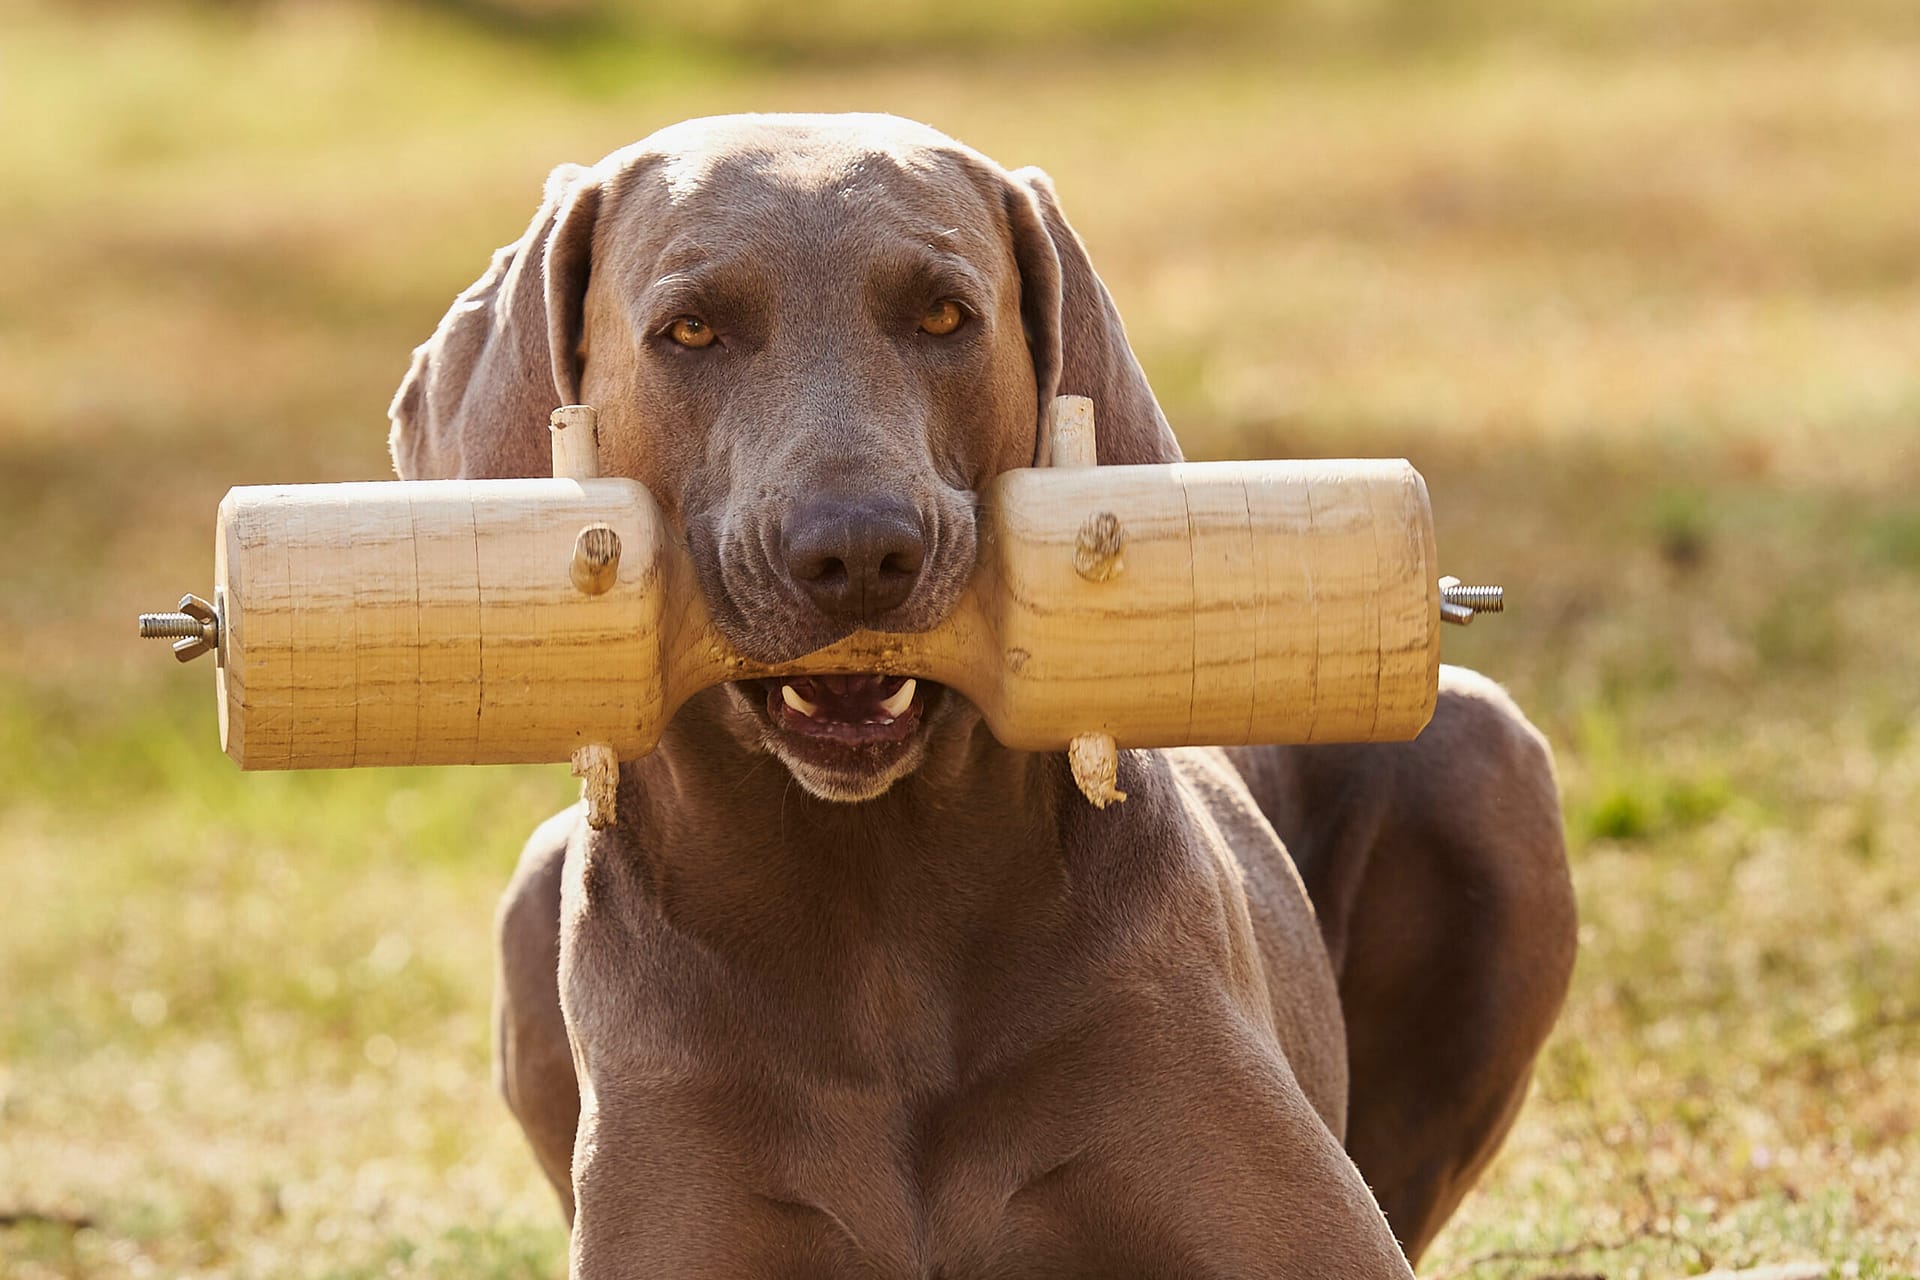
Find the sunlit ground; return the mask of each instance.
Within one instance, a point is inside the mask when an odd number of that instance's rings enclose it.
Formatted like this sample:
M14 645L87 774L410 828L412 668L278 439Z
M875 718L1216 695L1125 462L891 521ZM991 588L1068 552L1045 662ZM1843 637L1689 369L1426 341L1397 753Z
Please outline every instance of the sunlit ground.
M1514 611L1446 638L1448 656L1503 679L1556 744L1584 921L1575 988L1513 1139L1426 1264L1429 1275L1656 1277L1810 1257L1847 1276L1913 1275L1920 1256L1920 163L1920 29L1906 5L1573 5L1549 24L1521 5L1482 4L1451 27L1384 4L1314 10L1170 39L1141 2L1089 43L1066 35L1094 6L1004 5L950 31L882 28L876 55L840 6L820 42L736 3L649 45L569 28L522 46L507 26L321 5L236 17L192 9L10 8L0 56L0 623L0 1271L10 1276L555 1276L565 1265L559 1215L487 1079L490 909L524 830L572 793L562 769L239 775L216 750L210 674L132 641L131 615L207 585L213 503L233 483L382 476L386 397L447 302L524 223L553 162L588 159L678 117L739 108L884 108L930 120L1007 162L1045 165L1115 292L1167 409L1194 455L1407 454L1429 477L1449 571L1507 584Z

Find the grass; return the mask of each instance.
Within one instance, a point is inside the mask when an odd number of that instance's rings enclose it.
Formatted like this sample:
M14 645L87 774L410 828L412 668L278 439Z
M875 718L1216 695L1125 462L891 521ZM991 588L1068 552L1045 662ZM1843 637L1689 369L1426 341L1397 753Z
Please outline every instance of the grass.
M640 24L609 5L13 7L0 79L0 157L0 618L13 638L0 663L0 1267L7 1276L550 1276L565 1266L558 1214L487 1080L488 918L522 832L572 792L562 769L238 775L216 751L207 679L131 642L130 615L206 585L212 504L229 484L383 475L383 407L413 345L533 207L541 176L684 116L734 108L883 108L931 120L1009 162L1046 165L1120 301L1166 406L1196 455L1406 454L1428 474L1449 570L1507 583L1515 611L1447 638L1448 655L1506 681L1556 743L1584 921L1576 985L1518 1129L1429 1261L1433 1275L1665 1277L1784 1258L1822 1258L1837 1276L1913 1276L1920 1267L1920 674L1920 181L1920 26L1903 3L1611 3L1208 7L1194 23L1155 3L891 7L882 22L839 4L812 30L748 0Z

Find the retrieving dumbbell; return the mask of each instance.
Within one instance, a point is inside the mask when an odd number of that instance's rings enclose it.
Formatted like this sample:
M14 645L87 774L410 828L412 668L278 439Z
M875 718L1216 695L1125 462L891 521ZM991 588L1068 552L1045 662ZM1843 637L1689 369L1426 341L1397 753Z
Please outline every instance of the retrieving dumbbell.
M1071 752L1082 787L1097 804L1113 799L1113 751L1122 746L1408 740L1427 724L1435 704L1442 614L1500 607L1497 589L1440 588L1426 485L1406 461L1233 462L1121 467L1085 467L1092 433L1084 400L1056 410L1055 466L1004 472L982 492L976 573L949 618L923 634L860 633L788 663L764 664L741 656L714 626L687 553L646 488L631 480L593 476L592 413L573 406L556 413L555 467L572 478L262 486L232 489L219 507L213 601L142 618L142 634L174 638L181 657L216 651L222 746L245 769L576 760L611 797L611 762L645 755L686 698L719 682L770 676L864 672L919 676L950 684L979 707L996 739L1015 749Z

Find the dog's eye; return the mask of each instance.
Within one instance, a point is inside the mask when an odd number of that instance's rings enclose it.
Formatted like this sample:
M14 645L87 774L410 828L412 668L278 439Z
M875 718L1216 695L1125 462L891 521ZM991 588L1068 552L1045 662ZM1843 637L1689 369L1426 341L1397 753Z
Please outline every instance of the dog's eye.
M677 345L695 349L707 347L715 341L715 333L707 323L695 316L681 316L674 319L668 329L668 336Z
M946 336L960 328L966 317L966 313L958 303L951 299L942 299L931 306L920 321L920 330L934 336Z

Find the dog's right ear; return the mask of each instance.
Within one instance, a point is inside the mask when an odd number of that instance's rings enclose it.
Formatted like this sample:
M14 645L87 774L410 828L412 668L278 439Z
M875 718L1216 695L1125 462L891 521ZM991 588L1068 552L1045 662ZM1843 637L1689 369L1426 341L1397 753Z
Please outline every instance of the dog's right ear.
M564 164L549 176L542 205L520 240L496 252L487 273L458 296L430 339L415 350L409 370L390 406L390 448L396 472L405 479L545 476L551 472L548 420L553 408L578 401L583 300L591 268L593 234L604 189L597 170Z
M1118 310L1079 238L1064 216L1049 176L1033 166L1012 173L1007 207L1022 284L1022 315L1034 364L1039 402L1035 465L1048 465L1045 417L1055 395L1087 396L1094 402L1098 459L1103 465L1180 462L1182 453L1127 338Z

